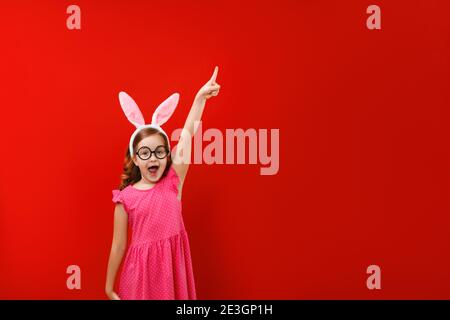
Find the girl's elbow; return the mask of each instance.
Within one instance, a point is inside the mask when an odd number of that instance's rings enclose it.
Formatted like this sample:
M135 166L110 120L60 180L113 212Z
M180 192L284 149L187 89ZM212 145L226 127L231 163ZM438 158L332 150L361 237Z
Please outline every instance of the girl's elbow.
M118 243L114 243L112 246L112 251L114 251L116 253L121 254L125 252L126 248L126 242L122 242Z

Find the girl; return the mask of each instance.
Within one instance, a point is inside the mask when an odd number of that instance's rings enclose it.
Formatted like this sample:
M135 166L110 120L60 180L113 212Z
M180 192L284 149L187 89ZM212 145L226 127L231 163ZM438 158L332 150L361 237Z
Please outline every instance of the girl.
M183 161L184 157L190 160L191 140L195 132L194 124L201 119L206 100L219 93L220 86L216 82L218 68L216 65L211 79L198 91L184 126L177 146L171 152L168 136L160 126L168 120L175 109L180 97L176 92L158 106L152 118L152 123L146 125L138 107L131 97L122 91L119 95L120 104L129 121L137 127L130 140L129 147L127 151L121 185L118 190L113 190L113 200L116 204L114 214L114 231L107 272L105 292L109 298L114 300L127 299L197 299L191 260L189 243L181 212L181 200L182 188L190 161ZM118 292L114 291L115 278L125 252L126 254L122 270ZM126 252L128 223L132 231L131 242Z

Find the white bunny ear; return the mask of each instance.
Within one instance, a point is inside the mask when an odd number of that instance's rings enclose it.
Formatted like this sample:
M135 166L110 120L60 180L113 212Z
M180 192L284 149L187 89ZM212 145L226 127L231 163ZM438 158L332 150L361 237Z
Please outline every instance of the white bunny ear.
M159 105L153 114L152 119L152 124L160 126L164 124L171 116L175 110L179 100L180 95L178 93L174 93Z
M138 106L134 100L126 93L122 91L119 94L119 99L122 109L124 112L127 118L133 125L137 127L141 126L145 124L145 121L143 116Z

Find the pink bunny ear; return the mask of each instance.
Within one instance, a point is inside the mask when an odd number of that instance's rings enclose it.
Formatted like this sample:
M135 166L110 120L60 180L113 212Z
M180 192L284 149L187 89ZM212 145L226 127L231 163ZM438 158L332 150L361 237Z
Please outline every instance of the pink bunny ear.
M143 116L138 106L134 100L126 93L122 91L119 94L119 99L122 109L124 112L127 118L134 126L138 127L145 124L145 121Z
M152 120L152 124L160 126L164 124L171 116L175 110L179 100L180 95L178 93L174 93L159 105L153 114Z

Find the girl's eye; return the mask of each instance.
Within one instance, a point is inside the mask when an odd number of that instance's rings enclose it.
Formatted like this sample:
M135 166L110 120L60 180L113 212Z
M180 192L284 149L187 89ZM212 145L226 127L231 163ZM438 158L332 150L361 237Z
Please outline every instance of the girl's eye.
M158 150L156 153L158 157L164 157L166 154L165 150Z
M145 150L144 150L139 153L141 157L145 157L144 158L149 156L149 151Z

